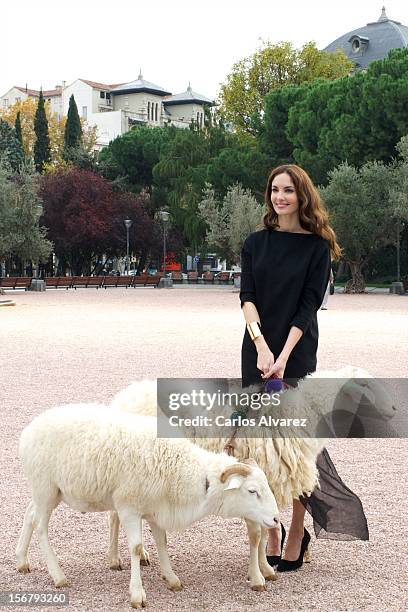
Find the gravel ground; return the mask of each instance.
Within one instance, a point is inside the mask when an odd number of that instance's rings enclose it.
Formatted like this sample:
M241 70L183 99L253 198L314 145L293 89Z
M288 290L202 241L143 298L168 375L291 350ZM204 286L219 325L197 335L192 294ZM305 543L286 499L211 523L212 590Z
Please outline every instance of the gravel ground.
M179 288L172 290L141 289L81 290L49 290L44 293L12 293L16 307L0 309L1 327L1 490L3 545L0 551L0 590L54 590L34 536L30 550L32 573L20 576L15 570L14 549L30 494L17 458L17 441L22 428L40 411L60 403L91 401L108 402L116 392L136 378L161 376L238 377L243 324L236 292L229 287ZM332 440L328 448L343 479L360 495L367 514L371 535L369 542L336 542L317 540L314 546L314 560L299 572L281 575L264 593L252 593L245 581L249 547L241 520L205 519L182 533L169 534L169 548L173 566L185 585L185 591L172 594L159 577L156 551L148 529L144 535L153 565L141 569L150 611L189 611L213 610L219 612L283 610L294 611L397 611L408 610L406 575L407 571L408 527L406 494L408 441L402 439L374 440ZM337 294L330 298L328 311L319 313L320 335L319 367L334 368L353 363L380 377L402 377L407 375L408 351L407 297L384 295L353 296ZM55 512L50 523L50 536L69 581L70 611L128 610L129 557L123 533L119 542L125 567L122 573L107 569L107 514L77 514L62 505ZM286 511L282 522L290 522Z

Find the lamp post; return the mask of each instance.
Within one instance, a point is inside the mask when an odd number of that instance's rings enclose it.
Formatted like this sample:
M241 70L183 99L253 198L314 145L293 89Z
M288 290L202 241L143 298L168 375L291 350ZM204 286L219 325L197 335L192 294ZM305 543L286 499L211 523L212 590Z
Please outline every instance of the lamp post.
M132 222L129 218L125 218L124 222L126 229L127 250L126 253L126 272L128 276L129 274L129 230L132 224Z
M159 217L161 220L163 224L163 267L164 279L166 276L166 259L167 253L166 248L167 226L168 223L170 218L170 213L164 210L160 210L162 211L159 211Z

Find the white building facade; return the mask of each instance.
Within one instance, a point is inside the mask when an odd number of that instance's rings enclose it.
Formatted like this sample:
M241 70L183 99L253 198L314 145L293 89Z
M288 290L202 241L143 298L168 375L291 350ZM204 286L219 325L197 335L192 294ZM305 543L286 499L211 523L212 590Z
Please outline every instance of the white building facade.
M161 126L168 124L181 128L189 127L193 121L201 127L204 123L205 107L213 106L213 101L206 97L193 91L190 84L185 92L173 95L162 87L143 79L142 73L137 80L122 84L106 84L80 79L66 86L65 82L52 90L43 92L44 98L50 102L52 111L60 118L68 113L70 96L73 95L80 115L91 126L97 126L97 139L96 148L100 149L108 145L111 140L126 132L134 125ZM0 108L5 109L19 101L23 101L29 97L38 98L39 91L15 86L0 98Z

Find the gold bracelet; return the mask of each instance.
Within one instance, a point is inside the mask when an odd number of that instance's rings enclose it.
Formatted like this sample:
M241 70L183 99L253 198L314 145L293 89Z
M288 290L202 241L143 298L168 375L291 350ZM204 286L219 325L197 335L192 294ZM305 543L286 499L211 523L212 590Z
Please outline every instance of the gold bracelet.
M262 333L259 326L259 322L255 321L253 322L247 323L247 327L250 337L252 341L256 341L254 340L262 335Z

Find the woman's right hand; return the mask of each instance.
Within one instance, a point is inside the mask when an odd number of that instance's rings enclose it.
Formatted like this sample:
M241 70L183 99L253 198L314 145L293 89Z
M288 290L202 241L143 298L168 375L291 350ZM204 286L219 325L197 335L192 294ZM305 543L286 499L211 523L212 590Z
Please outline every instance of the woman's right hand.
M270 350L263 336L258 339L255 342L258 354L257 363L257 367L262 373L262 377L264 377L265 373L269 371L273 365L275 361L274 355Z

